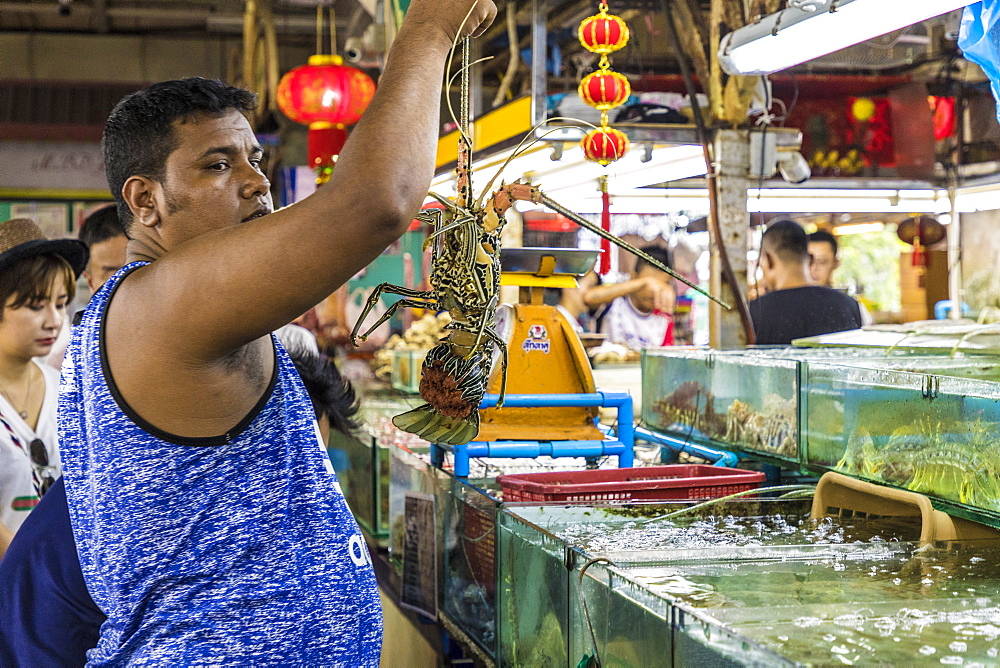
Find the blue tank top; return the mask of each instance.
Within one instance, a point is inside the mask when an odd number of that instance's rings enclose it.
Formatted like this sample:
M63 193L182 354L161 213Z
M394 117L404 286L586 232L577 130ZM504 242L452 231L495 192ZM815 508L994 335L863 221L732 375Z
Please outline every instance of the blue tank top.
M382 631L381 609L369 554L320 441L310 400L292 363L279 343L274 342L278 362L270 386L249 415L228 433L216 438L182 438L160 431L134 413L117 392L106 363L101 332L106 308L121 280L144 263L133 263L120 270L93 297L67 349L60 392L59 427L68 507L83 576L95 603L107 614L97 647L88 653L89 665L229 665L378 666Z

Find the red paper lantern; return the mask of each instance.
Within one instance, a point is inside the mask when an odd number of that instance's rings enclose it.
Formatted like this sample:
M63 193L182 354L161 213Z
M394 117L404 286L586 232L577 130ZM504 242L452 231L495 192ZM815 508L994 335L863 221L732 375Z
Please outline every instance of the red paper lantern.
M278 85L276 99L280 110L293 121L309 125L309 165L318 170L328 170L334 164L347 137L346 126L358 121L374 95L375 82L361 70L344 65L341 57L334 55L312 55L306 65L294 68L283 76Z
M578 88L579 95L587 104L600 110L605 111L623 104L632 92L628 78L621 74L610 70L599 70L584 76Z
M629 148L629 139L624 133L614 128L604 126L591 130L584 137L581 142L581 146L587 159L604 166L623 157Z
M618 50L625 46L629 39L629 29L625 23L620 17L607 14L607 6L603 4L600 7L600 13L583 20L578 29L578 38L582 45L590 51L599 54L607 54Z
M307 64L293 69L284 75L279 83L276 96L278 105L282 112L292 120L304 124L323 122L335 125L350 125L358 121L374 95L375 83L369 76L360 70L342 64L342 58L334 55L312 55Z

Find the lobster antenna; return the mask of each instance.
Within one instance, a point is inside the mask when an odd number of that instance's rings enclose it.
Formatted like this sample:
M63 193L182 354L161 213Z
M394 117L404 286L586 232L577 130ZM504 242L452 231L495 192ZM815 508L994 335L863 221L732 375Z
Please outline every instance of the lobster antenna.
M452 75L447 81L447 88L445 96L446 104L450 118L457 125L461 136L468 140L465 128L457 117L452 102L449 92L455 75ZM449 52L446 68L446 73L451 71L454 58L454 54L459 42L457 35ZM467 61L469 49L468 48L470 38L467 37L462 40L463 46L463 67L459 74L465 71L469 66ZM473 4L468 11L458 29L457 34L461 33L475 8L475 4ZM471 140L467 143L471 146Z
M577 124L589 126L593 129L599 129L597 126L581 119L575 119L564 117L552 117L544 120L535 125L525 136L500 166L494 176L482 190L477 205L481 209L485 196L490 193L496 180L513 159L525 153L550 134L560 131L563 126L553 128L534 138L526 145L529 139L533 137L534 133L549 122L555 120L567 120Z
M457 201L458 206L462 208L468 207L472 200L472 186L471 159L472 143L470 135L471 96L470 85L470 67L469 63L471 43L471 39L467 37L462 40L460 89L459 98L460 107L458 120L460 135L458 142L458 148L456 172L458 178L456 183Z

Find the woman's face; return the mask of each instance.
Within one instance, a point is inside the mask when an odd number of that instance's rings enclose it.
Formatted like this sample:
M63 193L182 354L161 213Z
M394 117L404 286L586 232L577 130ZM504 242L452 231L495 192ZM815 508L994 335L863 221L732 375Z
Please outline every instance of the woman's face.
M0 321L0 355L24 359L45 355L49 353L63 324L69 300L64 280L60 272L54 272L44 300L29 302L18 308L12 308L13 298L4 305L2 317Z

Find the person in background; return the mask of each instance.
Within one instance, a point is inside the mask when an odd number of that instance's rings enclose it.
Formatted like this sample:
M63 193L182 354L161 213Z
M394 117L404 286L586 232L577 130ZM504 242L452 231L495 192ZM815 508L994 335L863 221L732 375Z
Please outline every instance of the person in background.
M857 303L847 295L825 286L815 285L810 273L810 261L808 236L800 225L790 220L779 220L770 224L762 236L759 264L763 276L762 283L767 292L749 303L758 345L786 345L799 338L854 329L861 327L861 314Z
M808 247L811 259L810 268L810 274L815 283L822 286L833 287L832 276L834 271L840 266L838 242L836 238L832 233L821 229L810 234ZM862 301L858 300L863 326L874 324L871 312Z
M578 279L578 287L568 288L545 288L545 303L554 306L566 319L575 332L579 334L586 332L591 324L590 312L583 300L583 295L590 289L599 283L599 278L596 271L592 270Z
M832 278L833 272L839 267L838 248L838 243L835 236L827 230L820 229L808 235L808 252L811 259L809 267L812 280L817 285L833 288Z
M87 249L81 242L69 239L47 240L33 220L14 219L0 223L0 557L4 554L12 537L61 471L61 465L56 420L56 408L59 373L34 359L49 353L64 322L67 307L75 292L75 282L87 261Z
M587 290L583 295L583 301L590 310L599 309L596 316L599 332L607 335L607 341L619 344L636 351L646 348L673 344L673 312L675 296L672 276L638 257L630 278L622 283L598 285ZM640 249L665 265L671 267L669 251L659 246L647 246Z
M356 394L351 384L342 377L335 364L324 354L308 349L289 347L289 355L304 384L313 406L324 445L329 445L329 432L334 429L347 434L358 426L352 417L360 410Z
M61 476L42 499L11 544L7 558L0 561L0 666L84 666L87 662L86 652L97 645L101 625L107 618L88 593L79 562L76 558L64 483ZM353 387L344 379L331 361L316 350L314 341L312 346L286 345L312 403L317 423L325 444L331 427L346 433L356 426L353 418L359 407Z
M90 256L82 275L86 280L91 296L99 289L107 279L125 264L127 238L126 238L114 206L110 205L91 213L84 221L80 229L78 237L88 248ZM80 309L73 315L71 323L68 318L63 326L51 351L45 359L46 364L56 369L61 369L65 349L69 341L69 324L77 325L84 309Z
M125 264L127 239L114 205L109 205L90 214L84 221L80 229L78 237L89 249L90 257L83 274L91 294L95 293L101 286Z

